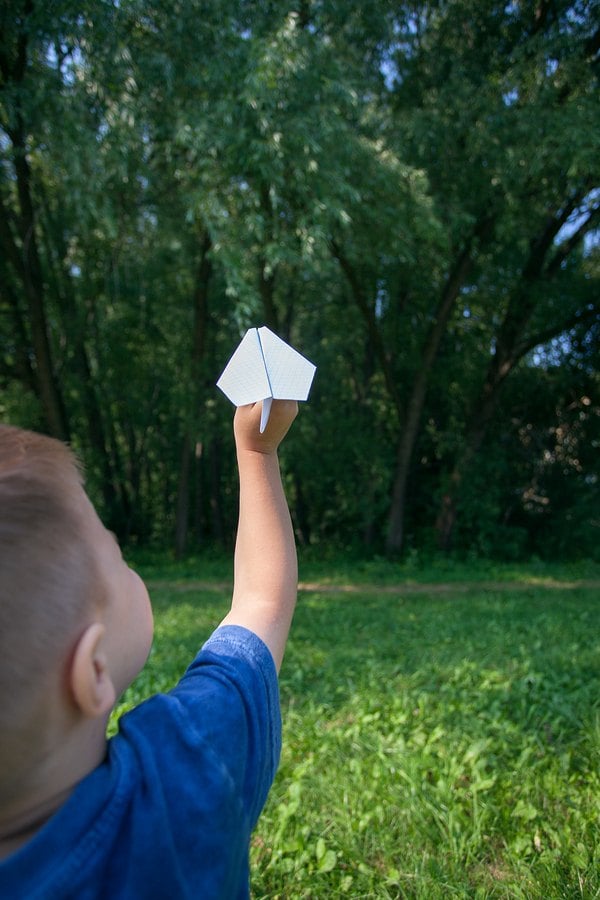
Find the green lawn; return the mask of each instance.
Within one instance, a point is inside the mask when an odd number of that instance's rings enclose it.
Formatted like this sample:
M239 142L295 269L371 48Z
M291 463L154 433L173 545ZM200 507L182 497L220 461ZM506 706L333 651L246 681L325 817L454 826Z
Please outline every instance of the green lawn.
M373 584L362 566L339 568L328 585L302 591L281 678L285 743L279 772L252 843L254 898L443 898L462 897L543 898L600 897L600 598L597 584L576 582L581 570L494 571L481 588L465 568L456 578L433 571L431 590L425 575L396 570L397 585L388 571L372 571ZM190 580L195 572L167 566L146 569L155 606L156 640L148 666L123 699L119 711L153 691L169 688L227 608L228 588L198 590ZM334 580L355 590L335 590Z

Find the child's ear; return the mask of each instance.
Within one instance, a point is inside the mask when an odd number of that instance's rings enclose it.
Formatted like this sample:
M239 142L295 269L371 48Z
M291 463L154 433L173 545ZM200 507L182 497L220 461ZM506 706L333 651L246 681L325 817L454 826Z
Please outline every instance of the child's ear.
M73 697L77 706L84 715L93 718L104 715L112 709L116 699L115 689L110 675L106 655L102 647L105 629L101 623L94 623L87 628L78 640L73 656L70 671L70 685Z

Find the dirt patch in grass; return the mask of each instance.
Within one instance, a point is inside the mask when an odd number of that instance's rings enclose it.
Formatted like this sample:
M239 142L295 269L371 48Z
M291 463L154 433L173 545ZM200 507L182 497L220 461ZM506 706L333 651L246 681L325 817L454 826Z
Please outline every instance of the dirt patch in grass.
M488 592L507 592L541 588L551 590L600 589L600 580L590 580L586 579L569 581L546 578L534 578L526 580L500 581L491 580L463 582L402 582L394 584L359 583L343 584L315 581L301 581L298 586L299 592L351 594L364 594L368 593L400 595ZM176 580L148 580L147 585L150 590L169 590L183 593L203 591L231 591L233 586L231 582L222 581Z

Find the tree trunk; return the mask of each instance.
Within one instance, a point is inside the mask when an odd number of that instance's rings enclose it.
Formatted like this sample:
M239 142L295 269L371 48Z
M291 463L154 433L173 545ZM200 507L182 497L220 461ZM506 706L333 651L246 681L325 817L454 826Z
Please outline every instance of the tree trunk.
M208 290L211 274L211 263L208 255L211 247L211 238L206 232L202 239L200 260L198 268L193 300L194 316L194 326L191 353L191 376L188 394L190 402L185 424L185 430L182 443L176 510L175 537L175 553L177 558L181 558L185 553L187 545L189 528L192 460L195 445L193 423L196 419L201 395L201 370L205 353L208 310Z
M528 255L522 270L520 280L509 300L504 318L499 329L493 354L480 392L472 407L467 421L464 444L451 473L447 490L442 498L435 525L440 549L447 551L451 548L453 535L457 520L460 494L464 480L481 447L496 408L502 384L521 359L535 347L552 339L588 317L594 318L594 309L585 308L568 314L562 319L533 334L527 334L527 328L531 320L539 293L533 289L535 282L555 272L568 253L578 246L597 220L598 211L593 209L564 246L557 248L549 259L557 234L581 201L582 193L578 193L567 200L561 209L547 219L540 233L531 240Z
M179 471L179 476L176 509L175 534L175 553L177 560L184 556L187 544L189 517L190 480L191 458L191 440L190 431L187 430L183 438Z
M16 277L21 284L28 305L32 348L35 360L35 375L36 389L49 432L59 439L68 440L70 436L65 404L56 377L45 307L44 282L37 243L35 211L32 196L32 177L27 154L26 126L21 105L20 90L27 76L28 59L29 21L35 9L31 0L27 0L23 9L23 15L13 58L8 52L0 54L1 78L7 88L13 90L12 126L5 130L12 144L12 153L19 210L16 223L20 244L17 248L10 225L9 204L2 198L0 216L3 220L0 233L0 239L4 252L14 268Z
M95 315L95 308L90 306L89 313L77 292L68 265L68 249L65 242L63 225L53 215L44 191L42 191L40 207L43 213L42 226L43 245L47 262L46 275L56 298L60 303L65 337L72 354L74 367L77 374L83 397L82 409L87 423L87 438L101 470L101 488L107 521L121 537L121 523L126 520L125 511L119 507L119 495L116 488L115 467L110 453L105 424L106 414L100 401L96 382L93 375L86 339L89 329L88 315ZM82 293L92 295L93 289L84 285ZM53 259L60 260L59 264L53 266Z
M295 532L298 542L303 546L307 546L310 542L311 536L311 532L307 505L301 480L295 472L293 475L295 500L292 512Z
M404 524L406 512L406 492L412 459L419 432L429 379L441 342L460 291L472 267L476 248L488 239L493 230L494 216L488 213L478 221L449 274L436 311L434 321L425 343L409 400L405 408L402 402L390 360L390 354L386 351L373 309L368 303L356 272L337 243L332 241L332 250L348 280L355 300L365 320L370 341L383 372L386 388L396 410L401 429L401 435L398 446L396 468L388 521L388 532L385 550L390 554L397 554L401 552L404 540Z
M219 439L215 436L210 443L208 464L209 468L210 490L209 500L211 515L211 530L216 542L222 546L228 545L234 541L234 534L228 535L226 541L225 528L225 517L223 511L221 485L221 470L220 461L222 457L222 447Z
M447 551L451 550L453 534L457 519L458 509L458 501L463 480L480 448L496 407L501 385L508 374L508 370L501 376L493 374L495 367L492 362L486 381L477 401L474 405L471 416L471 424L468 429L466 442L450 476L448 488L442 498L435 525L440 549Z
M372 305L368 301L365 292L355 268L347 257L338 243L332 239L330 245L333 256L337 259L350 287L354 301L364 319L370 344L381 368L387 390L400 422L402 422L404 414L403 404L400 395L390 359L390 355L386 350Z
M386 550L389 555L400 554L404 543L404 525L406 514L406 499L408 480L415 446L418 439L429 379L443 337L461 289L472 267L474 256L474 243L486 238L491 232L493 222L491 218L486 218L479 223L457 259L447 279L436 313L434 321L424 346L410 397L407 406L398 446L396 468L388 524Z
M21 246L17 246L10 228L10 218L6 202L2 202L0 234L0 239L6 258L10 260L27 302L32 349L35 362L35 387L50 434L62 440L69 440L70 434L64 402L56 378L46 316L42 271L38 251L34 212L31 197L31 174L24 147L18 136L11 134L15 155L15 169L19 200L19 214L16 219Z

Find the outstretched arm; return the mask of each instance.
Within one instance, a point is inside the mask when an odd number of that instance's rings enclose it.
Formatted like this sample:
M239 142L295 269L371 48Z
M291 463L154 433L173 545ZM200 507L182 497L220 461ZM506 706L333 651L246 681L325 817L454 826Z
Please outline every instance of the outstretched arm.
M259 431L261 403L239 407L235 414L234 427L240 484L239 517L234 562L234 586L231 610L222 623L241 625L255 632L267 645L279 670L283 656L297 596L297 561L293 529L280 475L277 449L297 414L297 403L293 401L274 400L268 424L263 435Z

